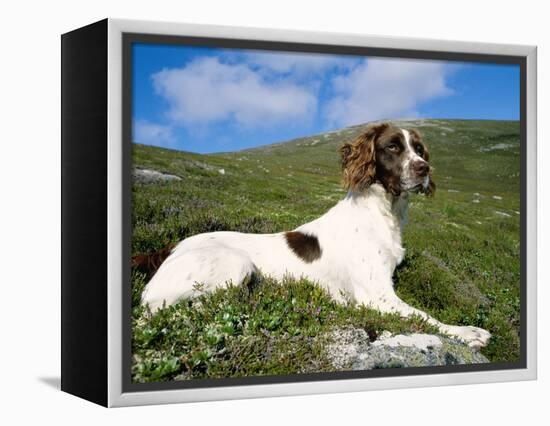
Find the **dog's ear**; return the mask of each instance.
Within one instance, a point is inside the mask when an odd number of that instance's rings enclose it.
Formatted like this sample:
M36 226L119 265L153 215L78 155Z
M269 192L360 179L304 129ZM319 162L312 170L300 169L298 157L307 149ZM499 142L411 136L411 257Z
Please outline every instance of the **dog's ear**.
M376 172L376 148L375 143L380 134L389 127L389 123L381 123L369 125L364 132L357 137L353 142L344 144L340 149L342 170L343 174L343 185L347 190L362 191L366 189L375 182Z

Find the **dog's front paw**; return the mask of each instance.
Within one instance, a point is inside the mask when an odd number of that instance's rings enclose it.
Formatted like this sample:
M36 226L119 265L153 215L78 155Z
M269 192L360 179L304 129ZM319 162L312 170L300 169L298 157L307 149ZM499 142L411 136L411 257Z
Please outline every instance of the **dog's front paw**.
M443 331L467 343L472 348L478 349L487 345L491 337L490 333L484 329L472 326L446 326Z

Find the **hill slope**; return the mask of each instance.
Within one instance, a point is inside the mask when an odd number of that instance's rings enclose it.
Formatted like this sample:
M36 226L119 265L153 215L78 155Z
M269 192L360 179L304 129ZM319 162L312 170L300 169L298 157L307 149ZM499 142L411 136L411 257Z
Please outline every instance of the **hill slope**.
M494 337L483 353L493 361L513 361L519 356L519 122L503 121L415 120L395 123L403 127L414 127L421 131L430 150L437 189L434 199L417 196L413 198L403 241L408 254L396 274L395 281L400 296L413 305L429 312L444 322L479 326L490 330ZM136 181L133 187L133 254L151 252L195 233L217 230L234 230L246 232L274 232L291 229L322 214L346 194L340 186L339 160L337 150L341 143L352 140L365 126L354 126L338 131L237 152L201 155L134 144L134 166L138 169L148 169L172 175L170 180ZM136 299L145 278L134 275Z

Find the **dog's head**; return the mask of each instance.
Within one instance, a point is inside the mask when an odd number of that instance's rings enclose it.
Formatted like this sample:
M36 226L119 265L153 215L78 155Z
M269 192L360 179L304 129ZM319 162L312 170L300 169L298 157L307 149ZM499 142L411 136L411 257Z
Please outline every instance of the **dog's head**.
M415 130L407 130L396 127L388 123L381 123L371 125L351 143L344 144L340 149L342 164L344 186L348 189L356 191L363 191L376 182L381 183L387 191L397 196L404 192L420 192L432 196L436 188L432 178L432 169L429 163L429 154L419 132Z

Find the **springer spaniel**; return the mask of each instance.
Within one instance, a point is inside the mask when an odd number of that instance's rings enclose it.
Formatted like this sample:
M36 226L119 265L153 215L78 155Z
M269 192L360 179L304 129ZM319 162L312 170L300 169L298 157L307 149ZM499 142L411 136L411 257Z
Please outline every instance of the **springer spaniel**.
M305 277L328 289L333 298L342 301L345 296L383 312L396 312L405 317L417 315L439 328L441 332L457 337L473 347L481 347L487 344L491 335L485 330L471 326L457 326L444 324L420 310L406 304L395 293L392 278L395 267L403 260L405 251L402 246L401 233L406 218L409 195L413 193L433 194L435 187L431 175L428 151L417 131L401 129L388 123L372 124L352 143L347 143L340 147L344 185L348 191L347 196L321 217L292 231L273 234L247 234L235 232L215 232L196 235L182 241L173 248L145 288L141 300L153 311L182 299L197 296L199 291L209 290L230 283L240 283L258 272L281 280L284 276ZM197 289L196 283L201 283L202 287Z

